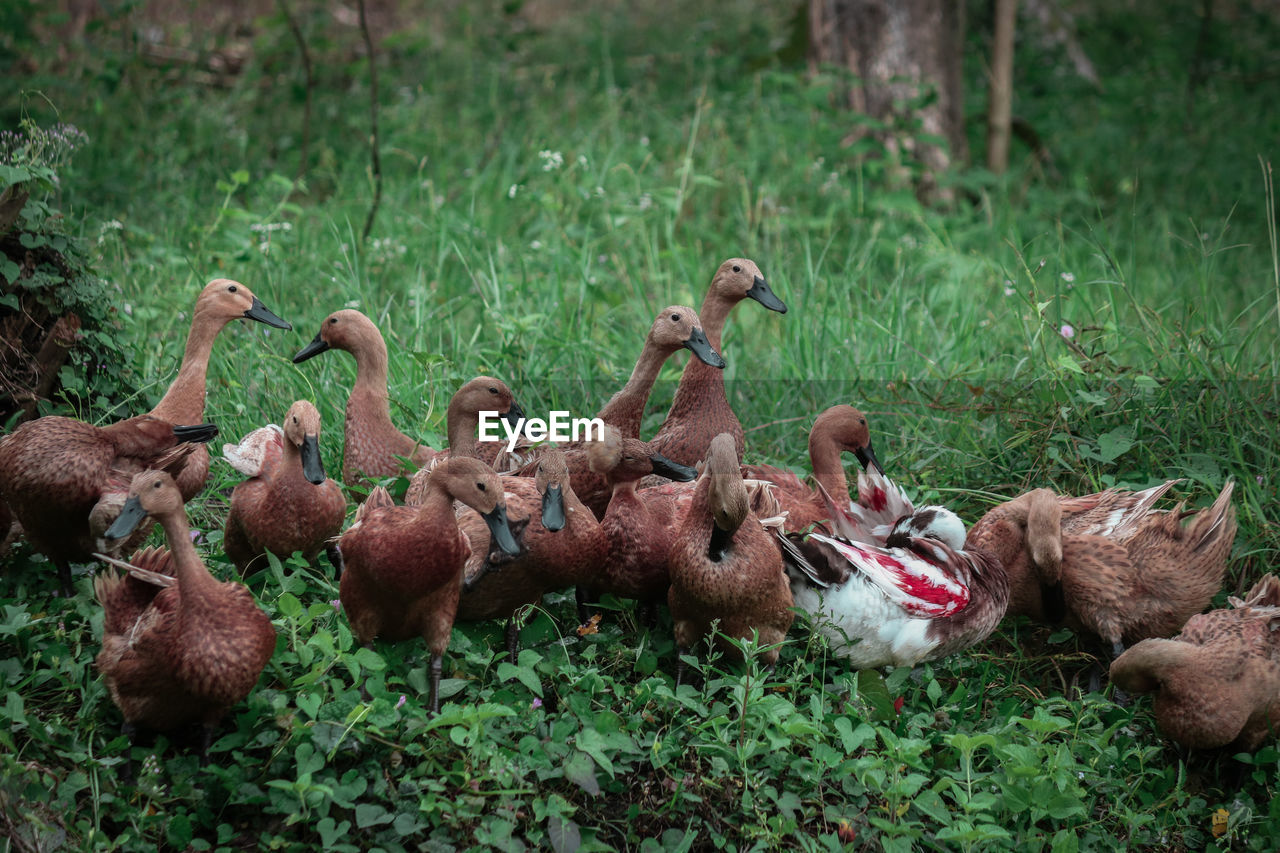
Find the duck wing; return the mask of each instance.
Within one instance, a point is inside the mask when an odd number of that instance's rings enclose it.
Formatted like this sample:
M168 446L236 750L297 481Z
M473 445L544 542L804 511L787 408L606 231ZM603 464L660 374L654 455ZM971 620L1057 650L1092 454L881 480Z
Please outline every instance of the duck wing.
M1118 541L1124 541L1133 535L1141 523L1152 510L1155 503L1181 480L1175 479L1147 489L1136 492L1118 489L1109 489L1100 493L1061 500L1063 516L1062 526L1064 534L1092 535L1109 537Z
M854 542L883 544L895 522L914 512L914 505L898 485L872 466L871 470L860 471L858 477L858 501L849 501L845 507L819 483L817 488L825 503L836 535Z
M951 616L968 605L971 593L964 578L983 570L974 555L954 550L937 540L926 538L912 538L906 547L886 549L813 533L805 540L802 552L825 585L839 583L841 574L846 578L856 574L874 585L890 600L911 616L930 618ZM814 553L822 554L822 565L814 567Z
M262 473L269 460L278 459L283 452L283 429L274 423L249 432L237 445L228 443L224 444L222 450L224 458L239 472L247 477L255 477Z

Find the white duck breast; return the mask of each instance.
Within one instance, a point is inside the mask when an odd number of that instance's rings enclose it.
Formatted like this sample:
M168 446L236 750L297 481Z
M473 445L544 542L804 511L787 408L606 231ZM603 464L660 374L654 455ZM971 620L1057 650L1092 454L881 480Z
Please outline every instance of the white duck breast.
M848 659L854 668L861 669L892 665L913 665L928 657L935 644L927 638L932 620L907 615L874 584L851 579L847 584L825 591L793 580L792 591L796 607L808 613L814 626L827 637L835 653Z

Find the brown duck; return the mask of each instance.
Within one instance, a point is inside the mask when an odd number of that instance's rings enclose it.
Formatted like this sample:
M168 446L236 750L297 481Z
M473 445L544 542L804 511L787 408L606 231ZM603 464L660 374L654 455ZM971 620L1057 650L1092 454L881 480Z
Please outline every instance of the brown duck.
M690 466L695 465L706 457L712 439L721 432L728 432L733 437L740 461L745 444L743 429L727 400L723 373L704 363L691 359L684 372L665 421L653 439L654 450L678 463ZM720 353L725 320L736 304L746 298L752 298L770 310L785 314L787 307L770 289L755 263L747 259L735 258L725 261L717 270L698 313L711 346Z
M272 424L250 433L239 445L224 444L223 454L236 469L250 478L234 487L224 530L224 547L227 555L243 574L268 551L284 559L299 550L308 561L313 560L328 540L340 532L346 513L346 501L340 486L325 475L319 452L320 414L309 401L296 401L287 412L282 427Z
M208 452L202 443L217 435L213 425L199 425L204 413L206 373L214 339L235 318L247 318L285 329L290 325L266 309L245 285L222 278L209 283L197 298L181 368L160 403L150 413L100 428L71 418L51 416L28 422L0 442L0 500L6 500L36 550L47 555L57 567L64 594L70 594L70 561L86 560L103 545L96 541L123 502L132 474L150 467L166 468L174 474L185 500L201 490L208 472ZM174 451L175 443L193 442L196 446Z
M1267 574L1244 599L1230 598L1232 607L1192 616L1174 639L1146 639L1131 647L1111 664L1110 678L1119 688L1138 693L1155 693L1153 708L1161 732L1188 748L1207 749L1229 746L1234 750L1253 751L1280 732L1280 578Z
M598 572L608 553L608 544L600 534L598 520L574 493L563 451L551 447L539 457L537 477L502 477L508 513L515 520L528 519L520 538L524 553L491 572L489 536L483 517L468 507L459 512L458 524L473 545L466 569L466 580L455 617L461 622L506 618L506 642L511 661L515 663L519 640L519 626L512 616L524 605L539 603L544 593L586 582Z
M405 504L415 505L420 502L431 470L438 462L451 457L466 457L477 458L491 465L491 460L504 446L502 441L480 442L477 436L481 412L499 412L504 420L517 428L524 414L516 403L509 387L503 381L487 376L480 376L462 385L450 400L446 418L449 447L440 451L433 451L427 463L413 475L405 495Z
M126 538L149 514L158 520L165 532L168 550L152 549L135 554L132 561L151 577L150 582L104 570L94 578L94 590L104 609L103 647L95 662L124 717L128 734L138 727L167 732L192 724L202 725L206 752L215 728L227 711L249 694L275 649L276 634L271 622L242 583L216 581L205 568L192 543L182 497L173 479L164 472L146 471L134 477L124 509L107 534L114 539Z
M204 420L207 373L214 340L225 327L236 319L250 319L275 328L290 330L292 326L273 313L242 283L226 279L216 279L205 286L196 300L183 358L178 373L160 402L149 413L174 424L198 424ZM185 500L190 500L204 488L209 468L209 454L207 446L199 446L192 453L174 477Z
M311 342L293 357L294 363L300 363L330 349L346 350L356 361L356 378L346 405L344 431L343 482L349 486L368 483L367 479L397 476L423 467L438 455L436 451L400 432L391 421L388 382L389 359L385 340L375 324L359 310L343 309L328 316ZM454 426L451 420L448 426L450 442L455 438ZM499 411L508 412L512 404L509 400ZM412 464L408 470L399 458L409 459ZM500 391L495 389L493 402L497 405ZM475 424L471 424L471 436L474 443Z
M438 688L442 669L442 656L447 647L472 546L457 524L452 503L456 499L482 514L494 543L504 554L515 555L520 551L509 527L501 482L491 468L477 459L457 457L440 461L431 472L419 507L397 507L384 487L375 488L357 512L356 522L339 538L337 553L342 562L340 598L357 640L369 646L376 636L395 643L419 635L426 641L430 655L430 707L433 713L439 710Z
M599 524L600 535L607 543L608 555L593 578L579 589L580 606L590 597L606 593L650 604L665 600L670 581L667 558L679 532L680 522L691 501L692 493L674 494L658 489L636 490L640 478L656 473L681 483L695 479L696 469L674 463L653 451L650 445L637 439L623 439L615 428L606 426L604 440L589 443L588 452L591 469L605 477L612 490L612 497Z
M64 596L72 594L70 562L90 559L96 551L121 547L124 543L103 543L102 536L125 503L129 481L136 472L154 467L181 470L190 449L186 444L206 442L218 434L215 425L177 426L149 414L101 427L61 416L48 416L27 423L0 442L0 491L10 504L31 546L54 562Z
M794 619L792 594L777 545L750 509L751 498L741 476L733 434L723 433L713 439L706 462L668 559L671 582L667 599L672 614L678 655L686 653L711 632L712 623L719 619L719 631L724 637L750 640L755 634L764 648L759 657L765 665L772 667L778 658L778 647ZM738 649L717 636L717 642L730 656L741 657ZM677 667L677 684L682 676L683 658Z
M725 364L721 356L710 344L696 312L685 306L668 306L658 313L646 337L644 346L628 381L595 416L615 428L622 439L638 439L645 406L661 368L670 357L684 347L693 352L693 358L716 370L723 369ZM587 442L564 445L574 490L597 517L603 516L613 491L603 476L592 471L586 448ZM516 471L521 476L534 476L538 464L535 460Z
M1205 608L1220 588L1236 529L1231 483L1227 483L1212 506L1197 512L1185 511L1182 504L1167 512L1152 509L1154 504L1177 480L1139 492L1115 489L1081 497L1063 497L1041 488L992 509L970 531L968 541L995 552L1010 574L1010 614L1024 614L1038 621L1063 622L1101 637L1118 657L1126 645L1151 637L1168 637L1178 632L1189 617Z
M814 480L822 485L830 496L838 501L847 501L849 493L848 481L841 461L842 452L852 452L864 468L873 466L884 472L873 450L866 419L862 412L850 405L838 405L827 409L816 418L809 435L809 452ZM773 465L742 465L742 473L745 478L769 481L776 487L773 492L782 510L787 512L784 531L788 533L803 531L828 520L830 516L826 501L818 490L801 481L794 473Z

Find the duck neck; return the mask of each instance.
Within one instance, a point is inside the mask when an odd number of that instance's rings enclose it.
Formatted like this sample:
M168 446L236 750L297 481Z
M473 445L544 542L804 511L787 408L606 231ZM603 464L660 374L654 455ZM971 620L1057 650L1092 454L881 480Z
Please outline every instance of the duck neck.
M294 444L286 435L281 437L282 443L281 468L286 475L300 479L304 477L302 465L301 448Z
M675 417L688 416L691 412L706 411L711 402L727 404L724 388L724 371L706 364L696 357L689 359L683 372L667 417L668 421ZM699 316L703 330L712 348L722 354L722 333L728 315L736 303L709 292L704 300Z
M434 527L434 520L441 518L454 518L453 504L454 500L451 494L436 481L434 475L428 477L428 481L418 506L418 520L433 522L432 526Z
M718 562L717 550L722 552L732 538L734 531L725 532L718 527L710 510L710 477L704 475L697 484L685 517L686 521L684 531L690 542L710 563Z
M847 500L849 493L848 480L842 463L840 446L830 437L821 432L812 431L809 440L809 451L814 478L824 487L834 500L841 502Z
M606 513L611 512L615 506L621 507L625 505L633 506L639 502L637 491L638 481L633 479L612 482L612 496Z
M160 516L159 521L164 531L168 547L173 557L175 573L181 595L182 606L184 611L199 607L203 600L202 591L218 584L205 567L193 543L185 510L180 509Z
M479 426L479 418L476 412L468 410L456 410L451 403L447 415L447 438L451 456L456 457L466 456L478 457L479 445L477 434Z
M721 346L722 335L725 323L730 312L737 303L718 295L709 290L699 311L699 317L701 321L703 330L713 348L719 351Z
M214 341L229 320L205 319L197 314L193 319L187 340L183 359L177 375L162 399L150 413L155 416L174 424L197 424L202 422L205 404L207 369Z
M626 384L608 402L597 414L598 418L618 429L623 438L638 438L645 406L653 386L663 365L672 353L661 348L647 340Z
M347 415L350 420L353 411L357 412L362 421L391 426L388 384L388 355L385 343L380 336L374 341L362 342L360 346L348 350L356 361L357 374L347 406Z

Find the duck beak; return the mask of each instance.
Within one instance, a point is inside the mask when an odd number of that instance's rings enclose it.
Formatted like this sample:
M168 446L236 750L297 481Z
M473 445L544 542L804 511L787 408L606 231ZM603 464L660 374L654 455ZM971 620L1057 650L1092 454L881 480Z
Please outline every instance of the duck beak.
M214 439L218 434L219 430L215 424L209 423L196 425L179 425L173 427L173 433L178 443L206 443Z
M563 494L561 485L548 486L542 498L541 520L544 528L551 532L559 531L565 526L566 522Z
M502 414L501 418L505 421L519 434L523 431L523 423L525 420L525 413L517 403L513 401L508 411Z
M317 435L305 435L300 450L303 472L307 480L313 484L320 485L326 481L326 476L320 456Z
M726 363L723 358L711 345L704 332L701 328L694 328L693 332L683 345L692 351L695 356L706 364L718 369L723 369Z
M104 534L104 538L111 540L118 540L127 537L138 527L148 514L141 504L137 496L130 496L127 500L118 516Z
M292 325L266 308L259 298L255 296L249 309L244 312L243 317L255 320L280 329L291 330Z
M774 294L763 277L755 276L753 285L745 294L770 310L785 314L788 307Z
M521 550L510 528L505 506L499 504L495 509L482 515L490 532L492 544L506 554L512 556L518 556Z
M884 476L885 472L874 452L870 441L866 446L855 450L855 456L862 465L864 470L868 469L873 465L880 474Z
M676 482L688 482L694 480L697 475L696 469L683 465L655 452L649 456L655 474L666 477Z
M296 364L307 360L321 353L330 349L330 345L322 339L320 331L317 333L313 340L295 355L291 361Z

